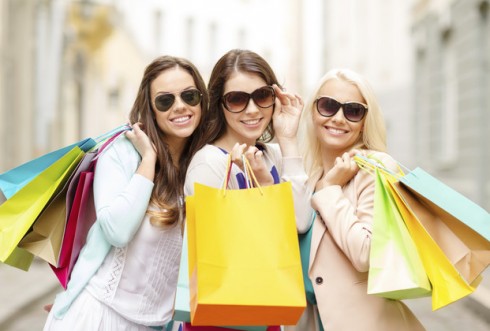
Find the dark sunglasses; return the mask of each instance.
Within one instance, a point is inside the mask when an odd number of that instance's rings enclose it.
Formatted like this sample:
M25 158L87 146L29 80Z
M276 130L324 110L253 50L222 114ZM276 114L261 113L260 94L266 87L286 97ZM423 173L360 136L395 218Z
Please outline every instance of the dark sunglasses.
M250 94L242 91L233 91L229 92L223 96L222 101L225 108L229 111L233 113L237 113L241 112L246 109L251 98L257 106L261 108L267 108L273 106L275 102L275 94L273 88L270 86L264 86L257 89Z
M161 94L156 97L154 101L156 109L159 111L164 112L168 111L171 108L175 101L176 95L171 93L164 93L166 94ZM196 106L201 102L202 94L199 90L195 89L188 89L190 90L185 90L180 93L181 100L190 106Z
M358 122L362 120L366 114L368 110L367 105L357 102L353 102L341 103L331 97L323 96L315 100L316 104L316 108L318 112L321 116L328 117L333 117L342 107L344 117L348 120L352 122Z

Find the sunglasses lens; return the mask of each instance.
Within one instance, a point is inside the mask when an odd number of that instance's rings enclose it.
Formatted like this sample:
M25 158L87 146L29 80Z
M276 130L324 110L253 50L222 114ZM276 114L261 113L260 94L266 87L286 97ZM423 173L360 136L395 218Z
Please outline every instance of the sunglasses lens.
M331 98L326 97L322 97L317 100L317 109L319 113L323 116L328 117L334 116L341 106L341 104L335 100Z
M239 112L243 111L246 107L249 101L250 96L248 93L237 91L227 93L224 97L224 105L227 110L231 112Z
M200 91L196 89L191 89L193 90L187 90L182 92L181 95L182 100L186 103L191 106L195 106L201 102L201 95Z
M155 100L155 106L159 111L164 112L169 110L173 104L176 97L172 94L160 94L162 95L157 96Z
M343 109L345 118L352 122L357 122L362 120L365 115L367 111L367 110L362 104L356 103L349 103L344 105Z
M274 93L272 88L271 88L267 86L258 89L254 91L251 95L251 96L253 100L256 105L262 108L266 108L271 106L274 105L275 97Z

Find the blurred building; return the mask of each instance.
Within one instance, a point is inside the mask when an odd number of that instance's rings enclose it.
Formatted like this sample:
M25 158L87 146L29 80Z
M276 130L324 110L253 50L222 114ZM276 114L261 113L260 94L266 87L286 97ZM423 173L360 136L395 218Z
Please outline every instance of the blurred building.
M490 211L490 176L489 172L490 156L490 45L489 1L485 0L422 0L415 3L413 10L413 34L415 43L414 54L415 60L413 130L416 150L417 163Z
M136 2L128 0L0 0L0 53L2 62L0 74L0 154L9 156L0 158L0 173L35 157L88 136L94 137L126 121L139 85L145 66L155 57L166 54L186 57L196 64L206 80L218 58L231 48L250 48L262 55L272 64L280 79L289 87L295 83L287 80L289 60L283 22L288 19L288 8L279 0L256 0L210 1L188 0L175 1L143 0Z
M412 59L410 21L410 1L402 0L369 0L365 1L351 0L338 1L334 0L294 0L298 8L297 15L301 17L298 27L299 32L298 63L296 69L306 92L310 91L327 70L336 67L347 67L360 73L368 79L373 87L378 98L387 123L388 147L390 153L401 162L410 167L413 163L413 138L411 133L412 115Z

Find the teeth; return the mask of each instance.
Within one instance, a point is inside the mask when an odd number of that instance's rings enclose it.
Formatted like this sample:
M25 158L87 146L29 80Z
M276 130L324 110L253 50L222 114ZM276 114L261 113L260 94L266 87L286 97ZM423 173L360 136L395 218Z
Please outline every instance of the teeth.
M172 120L174 122L181 123L186 121L190 119L190 116L186 116L182 117L179 117Z
M242 122L248 125L252 125L256 124L261 120L259 119L256 119L252 120L244 121Z
M332 133L336 134L340 134L347 133L347 131L333 128L329 127L328 126L327 130Z

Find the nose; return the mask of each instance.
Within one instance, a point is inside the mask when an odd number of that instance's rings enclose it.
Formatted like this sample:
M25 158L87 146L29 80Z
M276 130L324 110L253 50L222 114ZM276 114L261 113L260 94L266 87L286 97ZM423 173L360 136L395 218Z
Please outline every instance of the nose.
M336 121L337 122L344 121L346 120L343 112L343 108L342 105L332 118L332 120Z
M250 98L246 107L245 110L246 113L251 114L258 112L259 112L259 108L255 103L252 98Z
M177 110L181 110L185 108L186 104L181 98L180 96L176 96L174 103L174 110L179 111Z

